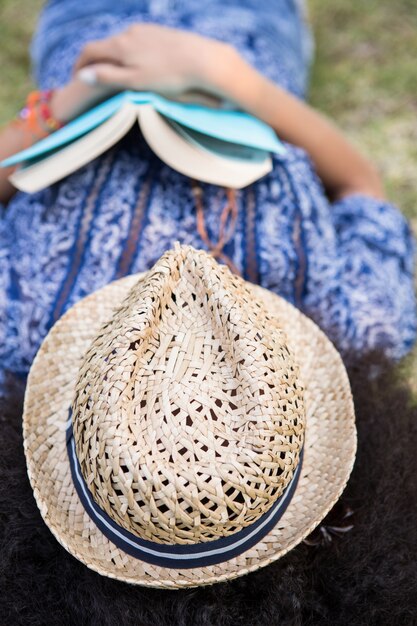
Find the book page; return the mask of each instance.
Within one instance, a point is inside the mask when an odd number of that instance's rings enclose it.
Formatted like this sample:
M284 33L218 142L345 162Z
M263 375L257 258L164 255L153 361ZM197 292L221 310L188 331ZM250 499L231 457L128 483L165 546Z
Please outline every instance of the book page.
M127 102L121 109L99 126L67 146L47 157L14 172L9 178L13 185L25 192L31 193L41 190L75 171L107 150L120 140L131 129L137 118L137 107Z
M247 162L258 163L263 162L268 156L268 152L242 145L220 140L216 138L185 127L171 120L167 120L177 133L182 136L189 142L193 144L198 148L232 160Z
M263 161L257 162L229 159L197 146L196 142L187 141L184 136L179 134L151 105L138 106L138 115L141 128L145 139L153 151L169 166L183 174L202 181L223 186L235 188L241 188L250 184L270 171L273 166L269 155Z

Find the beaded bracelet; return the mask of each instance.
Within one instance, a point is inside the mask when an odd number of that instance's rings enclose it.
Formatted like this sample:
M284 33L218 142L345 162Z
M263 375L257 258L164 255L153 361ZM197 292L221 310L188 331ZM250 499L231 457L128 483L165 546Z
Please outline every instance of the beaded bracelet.
M29 93L24 107L20 112L16 121L20 128L30 135L28 145L36 141L49 135L63 126L61 122L56 119L52 113L50 106L50 102L55 90L47 90L45 91L33 91Z

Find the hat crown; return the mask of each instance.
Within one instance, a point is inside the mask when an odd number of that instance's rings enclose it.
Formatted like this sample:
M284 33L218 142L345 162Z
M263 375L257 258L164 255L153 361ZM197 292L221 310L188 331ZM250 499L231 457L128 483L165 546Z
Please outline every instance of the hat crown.
M139 280L87 351L81 366L73 406L73 423L77 454L83 476L96 503L118 524L139 537L160 543L174 544L203 542L229 535L254 522L269 509L292 479L303 441L304 427L304 405L298 371L278 323L252 295L243 281L204 252L177 246L162 257L144 279Z

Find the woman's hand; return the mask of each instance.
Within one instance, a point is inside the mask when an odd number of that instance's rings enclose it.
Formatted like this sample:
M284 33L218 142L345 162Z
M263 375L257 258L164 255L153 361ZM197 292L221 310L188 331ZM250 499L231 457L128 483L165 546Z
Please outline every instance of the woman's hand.
M92 42L86 45L74 67L74 74L86 83L93 85L106 85L118 89L130 89L144 91L154 91L166 96L176 98L188 92L207 92L217 96L223 96L222 86L225 80L225 73L230 74L237 55L233 48L227 44L189 32L169 28L154 24L140 23L130 27L124 32L106 39Z

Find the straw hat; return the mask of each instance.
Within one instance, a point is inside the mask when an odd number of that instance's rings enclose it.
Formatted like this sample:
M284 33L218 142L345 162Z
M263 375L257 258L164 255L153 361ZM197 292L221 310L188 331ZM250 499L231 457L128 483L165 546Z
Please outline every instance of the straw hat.
M98 573L135 584L167 588L191 587L227 580L269 565L301 541L319 523L339 497L351 472L356 448L354 413L348 378L339 354L318 327L285 300L237 277L204 252L176 245L147 272L117 280L74 305L52 328L36 356L29 375L24 408L24 443L30 481L42 516L56 538L73 555Z

